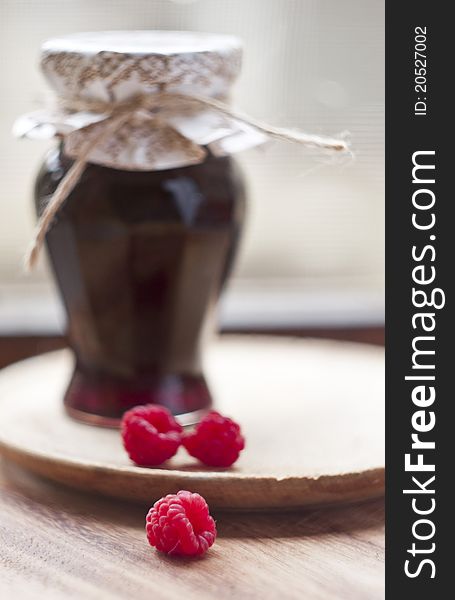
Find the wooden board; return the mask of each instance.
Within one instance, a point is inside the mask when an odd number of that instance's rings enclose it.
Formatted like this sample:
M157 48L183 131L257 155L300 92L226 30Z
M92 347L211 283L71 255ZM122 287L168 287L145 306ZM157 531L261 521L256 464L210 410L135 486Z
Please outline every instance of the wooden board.
M353 505L339 505L316 510L260 512L212 511L218 530L217 542L202 559L173 559L160 554L147 544L144 525L149 503L137 504L90 495L52 483L0 459L0 598L6 600L265 600L384 600L384 515L382 499Z
M184 489L201 492L212 507L242 509L293 508L316 504L363 500L382 495L384 483L384 374L382 349L360 344L282 338L239 336L222 336L206 353L206 370L216 399L217 409L240 421L248 444L237 464L230 470L214 470L202 467L181 450L164 468L146 469L132 466L123 450L118 431L102 429L78 423L70 419L63 410L62 396L72 368L72 357L70 351L59 351L17 363L0 372L0 450L3 455L34 472L67 485L124 499L150 502L164 494Z

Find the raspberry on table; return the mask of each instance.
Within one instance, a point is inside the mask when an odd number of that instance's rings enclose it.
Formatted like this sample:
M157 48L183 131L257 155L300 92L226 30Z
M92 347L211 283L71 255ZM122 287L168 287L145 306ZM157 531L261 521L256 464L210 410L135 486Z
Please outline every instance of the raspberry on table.
M241 433L240 427L236 422L229 418L223 416L217 412L212 411L202 419L193 432L184 435L182 443L190 455L196 458L208 466L219 467L230 467L238 458L245 445L245 440Z
M171 458L177 451L181 443L182 428L168 410L161 406L149 404L132 408L123 415L121 426L121 433L124 447L132 461L140 466L156 466Z
M157 501L149 511L146 518L146 532L149 543L159 551L169 555L196 556L205 553L214 542L217 534L215 522L209 513L209 508L204 498L198 494L187 491L180 491L176 494L170 494Z

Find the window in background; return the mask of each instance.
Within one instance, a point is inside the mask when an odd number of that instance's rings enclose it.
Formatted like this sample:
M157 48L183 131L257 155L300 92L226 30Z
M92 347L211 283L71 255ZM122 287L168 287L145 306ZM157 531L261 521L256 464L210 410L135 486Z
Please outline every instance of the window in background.
M28 278L21 270L21 259L34 226L31 185L47 144L11 139L10 130L15 116L39 106L46 87L36 66L41 42L46 38L76 31L112 29L182 29L237 34L245 43L243 74L235 89L235 104L256 117L272 123L330 135L349 130L356 159L348 164L337 164L292 145L275 142L266 147L238 155L249 180L249 217L241 252L225 306L225 316L231 323L332 324L382 321L383 293L383 215L384 24L382 0L187 0L99 0L95 3L88 0L1 0L0 9L0 176L2 181L0 207L0 327L39 328L58 319L52 285L45 262Z

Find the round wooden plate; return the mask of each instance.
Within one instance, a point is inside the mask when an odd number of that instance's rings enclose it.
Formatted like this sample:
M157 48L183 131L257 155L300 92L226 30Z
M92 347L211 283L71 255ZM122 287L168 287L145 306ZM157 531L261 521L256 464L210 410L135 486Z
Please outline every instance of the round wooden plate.
M206 353L206 372L216 399L217 408L240 422L248 444L237 464L229 470L215 470L202 467L182 450L162 468L146 469L133 466L123 450L118 431L98 428L73 421L64 413L62 396L72 368L72 355L68 350L39 356L12 365L0 372L0 452L9 459L45 477L78 488L119 498L150 503L163 495L185 489L201 492L213 508L257 509L266 508L293 508L326 503L363 500L382 495L384 483L384 369L382 349L361 344L253 336L222 336Z

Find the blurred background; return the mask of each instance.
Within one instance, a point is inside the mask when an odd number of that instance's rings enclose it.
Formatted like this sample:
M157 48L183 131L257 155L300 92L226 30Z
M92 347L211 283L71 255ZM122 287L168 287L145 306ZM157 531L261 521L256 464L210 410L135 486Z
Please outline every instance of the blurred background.
M221 310L221 326L227 330L282 331L382 342L383 332L384 215L384 0L67 0L0 0L0 343L0 365L30 353L61 345L64 318L44 256L35 272L27 276L22 269L22 258L35 224L31 197L34 176L49 143L12 139L10 132L15 116L39 108L46 88L37 66L40 45L46 38L77 31L113 29L160 29L204 31L237 34L244 42L244 67L233 96L235 105L257 118L274 124L327 135L349 133L356 159L342 162L279 141L238 155L249 181L249 217L238 262Z

